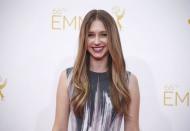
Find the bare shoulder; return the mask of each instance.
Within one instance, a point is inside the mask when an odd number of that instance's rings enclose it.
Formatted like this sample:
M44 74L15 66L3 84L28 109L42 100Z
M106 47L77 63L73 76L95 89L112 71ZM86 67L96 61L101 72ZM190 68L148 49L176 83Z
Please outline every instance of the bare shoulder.
M58 86L57 90L56 101L56 108L55 119L53 129L53 131L63 130L65 131L67 130L67 126L66 125L68 124L69 110L69 99L67 90L67 86L66 81L67 83L67 77L66 70L64 70L60 73ZM64 123L66 124L63 124Z
M59 80L59 84L58 88L64 89L65 87L66 89L67 76L66 69L64 70L60 73Z
M131 102L129 108L129 117L125 117L125 126L124 124L125 131L139 131L139 115L140 101L140 97L139 88L137 76L132 73L130 73L129 78L128 89L130 94Z
M131 98L132 103L135 102L135 103L139 103L140 101L140 96L139 85L137 76L135 74L131 73L129 76L129 83L128 87Z
M66 69L62 71L61 70L60 76L60 80L65 81L66 81L67 78Z
M138 79L136 75L130 72L129 79L129 90L137 90L139 87L138 83Z

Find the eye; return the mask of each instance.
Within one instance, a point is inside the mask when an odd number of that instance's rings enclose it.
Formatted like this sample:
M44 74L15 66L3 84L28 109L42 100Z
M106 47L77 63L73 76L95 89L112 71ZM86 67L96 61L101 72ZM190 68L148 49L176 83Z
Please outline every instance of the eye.
M107 33L102 33L101 36L106 37L107 37Z
M92 33L88 33L88 37L93 37L95 35Z

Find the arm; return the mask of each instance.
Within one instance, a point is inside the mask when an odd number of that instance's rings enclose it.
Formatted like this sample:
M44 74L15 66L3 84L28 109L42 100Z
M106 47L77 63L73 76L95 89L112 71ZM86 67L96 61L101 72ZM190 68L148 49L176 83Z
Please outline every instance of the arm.
M139 126L139 115L140 99L140 95L139 90L138 81L135 75L131 74L129 80L129 91L131 99L130 107L129 108L129 118L124 118L124 131L140 131Z
M59 81L58 88L57 87L56 102L56 108L55 119L52 131L67 131L68 126L69 112L69 97L68 97L66 81L67 80L66 71L63 71L61 74Z

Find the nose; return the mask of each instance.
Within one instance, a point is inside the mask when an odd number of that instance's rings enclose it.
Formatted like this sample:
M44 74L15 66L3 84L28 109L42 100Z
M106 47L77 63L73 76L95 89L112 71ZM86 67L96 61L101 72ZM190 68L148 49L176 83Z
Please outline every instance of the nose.
M100 44L100 37L97 35L96 35L94 44L95 43L96 44Z

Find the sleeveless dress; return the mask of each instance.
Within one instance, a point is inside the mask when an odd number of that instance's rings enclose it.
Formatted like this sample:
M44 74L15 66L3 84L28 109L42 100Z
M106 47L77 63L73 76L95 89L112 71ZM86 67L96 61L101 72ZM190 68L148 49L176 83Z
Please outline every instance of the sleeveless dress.
M91 71L89 71L89 77L90 87L89 98L85 106L83 118L76 117L73 111L71 105L70 108L68 131L120 131L121 125L122 120L123 122L123 114L117 114L114 109L111 101L111 97L109 91L110 86L109 81L110 80L108 72L99 73ZM67 82L69 98L71 101L73 90L73 89L70 83L69 83L72 77L72 68L67 68L66 73L67 71L68 82ZM127 75L130 75L130 72L127 72Z

